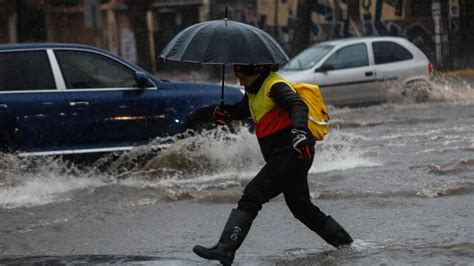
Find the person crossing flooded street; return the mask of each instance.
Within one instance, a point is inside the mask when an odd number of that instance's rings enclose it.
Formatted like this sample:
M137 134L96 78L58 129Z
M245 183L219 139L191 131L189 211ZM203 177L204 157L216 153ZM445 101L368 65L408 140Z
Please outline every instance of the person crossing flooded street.
M234 259L236 250L240 247L248 233L254 220L264 204L282 193L286 203L294 216L328 243L338 248L352 244L353 240L343 227L333 218L327 215L311 202L307 176L313 162L315 153L314 146L316 141L308 128L308 108L295 91L293 87L275 72L279 69L274 65L265 65L234 65L234 72L241 85L245 87L245 94L239 104L213 106L208 108L217 124L224 125L233 120L241 120L251 117L254 123L255 131L262 154L266 163L256 176L247 184L236 208L232 210L216 245L209 248L197 245L193 249L194 253L203 258L220 261L223 265L231 265Z

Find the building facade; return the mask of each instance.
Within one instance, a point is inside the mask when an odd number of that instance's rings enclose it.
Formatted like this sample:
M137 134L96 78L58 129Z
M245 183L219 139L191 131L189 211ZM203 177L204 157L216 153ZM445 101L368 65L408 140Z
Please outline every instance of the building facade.
M407 38L421 48L439 68L461 68L474 66L474 55L467 49L474 44L474 20L470 19L474 14L474 1L466 0L303 0L247 0L235 1L213 0L143 0L138 2L147 3L146 21L152 57L155 58L171 38L187 26L206 20L223 18L226 7L229 18L256 26L266 31L277 39L291 56L298 52L292 49L292 41L298 30L296 26L298 5L304 2L311 11L310 39L311 43L331 39L358 36L399 36ZM135 36L131 23L130 4L136 1L118 0L31 0L16 1L0 0L0 43L29 42L63 42L89 44L109 50L133 62L137 62Z

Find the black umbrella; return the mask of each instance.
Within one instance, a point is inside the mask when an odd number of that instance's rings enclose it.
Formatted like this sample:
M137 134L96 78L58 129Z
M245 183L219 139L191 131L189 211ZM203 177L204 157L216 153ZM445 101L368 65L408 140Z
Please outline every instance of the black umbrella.
M222 64L223 68L221 101L221 105L223 102L225 70L225 65L248 65L252 64L259 65L269 64L276 65L282 65L289 61L289 58L278 43L268 34L264 31L250 25L230 20L226 18L223 20L217 20L199 23L191 26L178 33L168 44L161 53L160 57L166 60L207 64Z

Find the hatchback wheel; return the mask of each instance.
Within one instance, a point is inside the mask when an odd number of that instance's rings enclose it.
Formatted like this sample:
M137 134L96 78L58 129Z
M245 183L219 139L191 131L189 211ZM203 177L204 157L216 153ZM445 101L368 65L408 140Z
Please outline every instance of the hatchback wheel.
M406 84L402 92L402 96L412 100L417 103L427 102L430 98L431 92L432 92L432 88L430 84L425 81L420 80L416 81L413 81Z

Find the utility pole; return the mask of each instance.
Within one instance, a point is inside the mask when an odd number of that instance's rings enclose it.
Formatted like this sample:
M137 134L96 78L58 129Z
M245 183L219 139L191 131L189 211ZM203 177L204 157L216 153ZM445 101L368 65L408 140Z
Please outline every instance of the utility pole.
M212 20L223 19L223 17L221 17L220 6L218 2L218 0L209 0L209 20Z
M434 22L435 39L436 49L436 57L438 65L443 65L442 58L441 36L441 5L440 0L433 0L432 3L432 15Z
M356 36L362 36L362 34L359 30L357 25L360 21L360 5L359 0L349 0L351 1L346 1L347 3L347 10L348 16L347 20L348 22L348 28L352 29L351 30L351 33Z
M279 9L279 0L274 0L274 7L275 5L274 12L274 37L277 41L278 40L279 30L278 25L279 25L278 21L279 15L278 17Z
M100 31L102 20L100 5L100 1L98 0L84 0L84 23L86 27L87 28L91 28L93 31L95 45L96 47L100 47Z
M316 0L298 0L296 19L296 29L294 37L294 41L292 46L292 50L293 54L298 53L310 45L310 29L312 21L312 7L316 5L319 2Z
M149 38L149 31L147 17L147 13L151 5L151 0L127 0L126 3L129 8L131 16L131 22L136 44L137 57L138 65L151 72L154 70L151 56L152 56Z
M31 42L44 41L47 39L46 20L46 16L44 8L44 4L36 5L30 4L26 1L15 0L16 28L12 30L16 31L16 37L18 42Z

